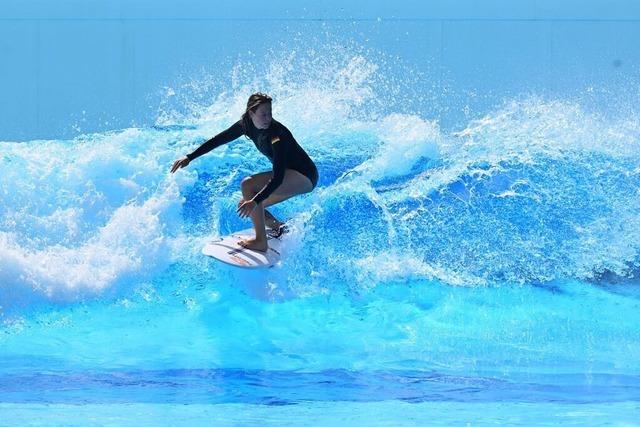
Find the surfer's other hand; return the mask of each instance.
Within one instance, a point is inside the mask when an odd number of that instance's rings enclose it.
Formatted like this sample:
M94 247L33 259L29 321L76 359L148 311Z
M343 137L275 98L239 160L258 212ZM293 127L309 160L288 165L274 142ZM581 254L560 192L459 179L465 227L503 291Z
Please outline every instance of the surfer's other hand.
M179 169L182 168L186 167L190 162L190 160L186 156L179 159L174 162L170 172L173 173Z
M237 211L238 215L242 218L249 217L253 212L257 206L256 202L252 200L246 200L242 199L239 204L238 207Z

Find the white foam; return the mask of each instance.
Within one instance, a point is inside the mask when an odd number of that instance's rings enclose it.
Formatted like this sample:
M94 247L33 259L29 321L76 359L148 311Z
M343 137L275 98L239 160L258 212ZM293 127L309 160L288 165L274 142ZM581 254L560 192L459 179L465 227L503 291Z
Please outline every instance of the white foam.
M425 159L438 160L438 143L440 139L440 131L438 125L432 121L427 121L413 115L397 114L392 114L383 118L375 127L377 134L382 142L380 148L371 158L356 169L365 173L368 179L392 178L409 173L415 164Z
M82 136L70 141L32 141L24 143L0 143L3 173L0 177L0 278L5 298L14 293L41 295L55 299L74 299L110 291L152 277L176 259L189 263L196 262L202 237L184 234L182 212L183 196L192 189L200 171L208 172L231 199L239 189L230 187L242 173L268 165L251 144L235 144L209 154L171 176L168 172L172 162L239 119L249 93L263 89L274 97L274 117L287 125L320 167L338 169L337 175L351 171L345 165L360 162L346 178L325 183L310 196L319 207L309 222L327 215L333 219L350 213L339 210L353 196L366 198L378 209L397 252L391 255L376 254L354 262L354 280L379 282L417 276L454 284L483 283L492 273L518 281L553 277L555 270L569 276L583 276L596 269L608 268L621 272L638 254L637 194L607 196L602 190L594 200L605 206L590 223L576 223L581 230L575 246L545 248L549 269L534 270L544 242L553 241L553 229L541 227L539 241L524 240L493 205L523 198L538 203L523 210L524 220L547 222L544 202L554 202L560 210L584 196L590 201L593 193L566 174L548 175L541 165L542 177L508 177L511 165L536 167L549 159L579 166L579 173L591 172L589 155L601 155L609 159L603 170L619 170L621 177L637 174L639 124L631 118L611 121L586 112L574 103L536 99L507 103L453 135L444 134L435 119L399 112L380 112L393 87L376 85L385 79L378 64L365 56L338 50L335 57L311 56L302 60L278 57L259 75L248 65L235 69L231 90L216 93L207 105L190 105L186 113L164 111L158 124L191 123L193 128L173 130L135 129ZM426 231L433 234L421 236L442 251L428 261L408 255L413 244L407 236ZM452 196L461 208L429 209L431 198ZM465 182L488 185L474 194L466 187L456 195L450 186ZM207 204L220 211L215 189L209 189ZM465 247L468 265L455 258L457 247ZM384 181L394 182L392 190L382 191L375 186ZM180 98L180 89L172 87L167 96ZM438 235L448 233L456 226L460 228L441 241ZM503 174L504 184L489 185ZM491 229L489 234L478 226L478 220ZM539 179L537 188L527 188L534 178ZM295 208L309 208L296 198ZM616 230L606 229L616 217ZM505 252L517 246L518 256ZM330 235L320 248L331 245ZM485 245L490 237L495 239L490 248Z
M164 213L171 210L179 209L179 199L170 191L151 198L141 205L124 205L115 211L105 226L99 228L94 236L81 245L73 247L54 245L46 247L41 250L28 250L21 247L19 236L0 233L0 253L3 260L0 270L0 276L5 287L31 288L52 298L74 299L84 297L86 293L95 294L108 288L123 284L128 277L142 280L167 265L171 256L166 236L168 225L163 220Z
M364 284L368 284L373 287L380 283L412 281L417 279L436 280L456 286L465 286L482 285L487 283L485 279L467 274L462 274L431 264L418 254L410 252L396 252L390 253L386 251L363 257L355 261L358 280Z

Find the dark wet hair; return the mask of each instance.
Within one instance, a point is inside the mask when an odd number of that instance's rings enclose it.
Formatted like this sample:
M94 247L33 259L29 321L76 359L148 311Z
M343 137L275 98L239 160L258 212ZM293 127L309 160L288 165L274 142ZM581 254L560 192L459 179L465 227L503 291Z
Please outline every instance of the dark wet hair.
M245 135L250 136L250 133L255 133L257 129L255 127L249 115L249 111L255 112L260 105L272 102L272 98L266 94L260 92L256 92L250 96L248 100L246 109L241 118L243 128Z

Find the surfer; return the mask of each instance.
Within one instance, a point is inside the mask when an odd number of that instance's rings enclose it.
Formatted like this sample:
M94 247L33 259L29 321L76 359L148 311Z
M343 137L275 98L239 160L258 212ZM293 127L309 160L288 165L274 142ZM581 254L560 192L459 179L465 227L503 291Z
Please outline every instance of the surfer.
M205 142L193 152L175 161L171 169L171 173L187 166L191 161L215 148L232 141L244 135L253 141L258 150L272 162L273 167L272 171L263 172L244 178L241 184L242 198L239 202L237 212L241 218L251 217L255 233L255 238L239 241L240 246L253 250L266 251L268 247L265 225L274 230L279 231L285 225L264 208L288 199L296 195L307 193L313 190L317 184L318 174L315 164L297 142L286 127L272 118L272 98L265 94L258 92L249 97L245 111L240 120L227 129Z

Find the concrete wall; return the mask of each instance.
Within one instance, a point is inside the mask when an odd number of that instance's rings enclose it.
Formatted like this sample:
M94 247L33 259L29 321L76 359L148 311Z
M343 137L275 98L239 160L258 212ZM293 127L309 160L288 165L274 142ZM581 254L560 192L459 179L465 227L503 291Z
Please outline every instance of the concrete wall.
M204 71L229 73L240 52L257 52L285 44L292 38L329 32L348 41L396 55L415 68L427 70L434 78L433 84L442 91L453 84L458 94L489 93L479 103L528 92L559 93L578 91L591 84L623 91L633 90L640 75L640 2L629 0L498 1L446 0L429 1L401 0L387 4L362 1L245 1L241 3L197 0L180 1L1 0L0 13L0 140L23 140L72 137L80 130L86 132L152 124L156 114L158 92L189 75ZM247 36L258 26L269 36L260 40Z

